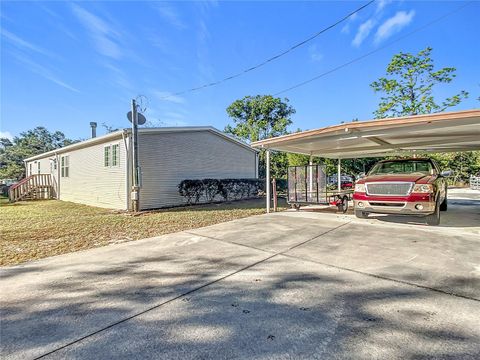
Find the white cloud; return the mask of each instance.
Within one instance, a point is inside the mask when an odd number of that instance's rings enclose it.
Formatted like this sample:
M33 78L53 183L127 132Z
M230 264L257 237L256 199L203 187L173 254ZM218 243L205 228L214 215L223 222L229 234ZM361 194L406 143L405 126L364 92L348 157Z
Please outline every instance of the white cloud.
M407 12L403 11L399 11L392 17L386 20L377 30L375 37L375 42L378 43L386 39L399 31L406 26L411 23L415 14L414 10Z
M352 45L359 47L362 43L368 36L373 28L375 24L375 22L373 19L369 19L361 24L360 25L354 38L352 42Z
M13 138L13 136L10 132L6 131L0 131L0 138L6 138L10 140L14 139Z
M90 34L94 42L96 48L98 52L105 56L117 59L121 58L124 55L118 42L121 34L117 31L109 24L97 16L75 4L72 4L72 8L75 15Z
M378 0L377 2L376 13L378 13L382 11L387 5L393 1L394 0Z
M156 98L161 101L166 101L181 104L185 103L185 99L182 97L173 94L169 92L163 91L154 90L153 93Z
M113 83L123 90L128 92L129 93L134 93L135 89L129 78L125 72L121 69L113 64L109 62L103 62L102 64L105 68L109 70L110 76L113 81Z
M341 33L348 34L350 33L350 24L348 23L342 27L341 32Z
M159 3L154 3L154 7L160 16L170 23L170 24L178 29L183 29L187 27L186 25L182 20L179 14L178 13L172 6L165 2L157 2Z
M76 92L80 92L79 90L68 84L62 80L50 70L38 64L23 56L17 55L14 54L14 57L19 61L23 63L29 70L54 83L71 91Z
M322 60L324 56L323 55L318 49L317 45L316 44L312 44L308 49L311 61L316 62L318 62Z
M358 17L358 13L353 13L348 19L346 24L342 27L341 32L342 33L346 34L350 33L350 23L354 22Z
M28 50L44 55L52 57L56 57L57 56L48 51L29 42L8 31L4 29L2 29L1 33L10 43L16 47L21 50Z
M158 33L156 33L152 32L148 37L148 44L156 48L165 53L169 53L171 50L171 45L169 41L165 38L164 37L160 37Z
M198 73L200 78L199 80L202 82L211 82L215 80L214 73L214 68L211 63L209 49L210 33L206 22L207 14L206 15L207 8L200 8L201 15L198 21L198 25L196 30L197 40L196 49Z

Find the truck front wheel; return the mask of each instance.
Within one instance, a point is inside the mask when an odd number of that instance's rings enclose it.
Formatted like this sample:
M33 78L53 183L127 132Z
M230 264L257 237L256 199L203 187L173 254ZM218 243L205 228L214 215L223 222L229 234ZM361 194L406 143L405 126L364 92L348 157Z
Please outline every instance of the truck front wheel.
M360 210L355 210L355 215L357 218L361 218L363 219L368 218L368 213L365 212Z
M445 191L445 197L444 201L440 204L440 211L447 211L448 206L447 201L447 194Z
M434 226L435 226L439 225L440 221L440 205L438 201L439 200L437 200L434 213L426 216L426 221L427 225Z

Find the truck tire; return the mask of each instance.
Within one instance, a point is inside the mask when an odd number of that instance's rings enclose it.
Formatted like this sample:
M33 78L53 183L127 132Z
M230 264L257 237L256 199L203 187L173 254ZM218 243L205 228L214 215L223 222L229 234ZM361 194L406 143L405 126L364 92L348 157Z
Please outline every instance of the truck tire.
M426 216L425 220L426 220L427 225L431 226L435 226L439 225L440 221L440 205L437 200L434 213Z
M444 201L440 204L440 211L447 211L448 206L447 201L447 194L445 191L445 197Z
M355 210L355 215L358 219L359 218L363 219L368 218L368 213L365 212L360 210Z
M339 212L346 213L348 209L348 198L347 196L343 196L341 199L341 201L337 206L338 213Z

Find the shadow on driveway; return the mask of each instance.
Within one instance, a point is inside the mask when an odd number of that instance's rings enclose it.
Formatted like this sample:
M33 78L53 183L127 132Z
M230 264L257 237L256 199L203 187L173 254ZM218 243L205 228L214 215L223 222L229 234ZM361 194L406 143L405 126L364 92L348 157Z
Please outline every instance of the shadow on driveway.
M2 358L33 358L55 351L45 358L176 358L180 359L231 358L297 358L418 359L422 358L449 359L474 359L480 350L478 319L480 315L478 302L407 285L367 276L284 256L218 243L210 244L209 255L195 254L195 248L181 245L181 252L189 249L194 252L183 256L166 248L163 255L130 255L131 260L119 261L104 267L79 267L68 272L68 276L44 283L35 290L16 301L15 294L2 304ZM40 262L29 267L27 272L10 269L10 281L20 280L29 274L39 277L43 269ZM205 247L213 239L194 243ZM131 246L123 245L121 249L128 250ZM66 265L57 265L60 272Z

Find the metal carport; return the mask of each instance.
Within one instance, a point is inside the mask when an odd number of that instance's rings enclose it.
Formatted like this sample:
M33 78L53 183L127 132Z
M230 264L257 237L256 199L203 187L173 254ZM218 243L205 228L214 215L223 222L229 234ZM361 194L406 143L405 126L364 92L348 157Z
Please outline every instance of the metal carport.
M463 111L438 113L364 121L357 121L305 131L263 140L252 143L252 147L266 149L266 168L267 212L270 211L270 171L270 150L310 155L311 160L315 156L338 159L338 172L340 172L340 159L397 155L413 155L417 152L447 152L480 150L480 109L472 109Z

